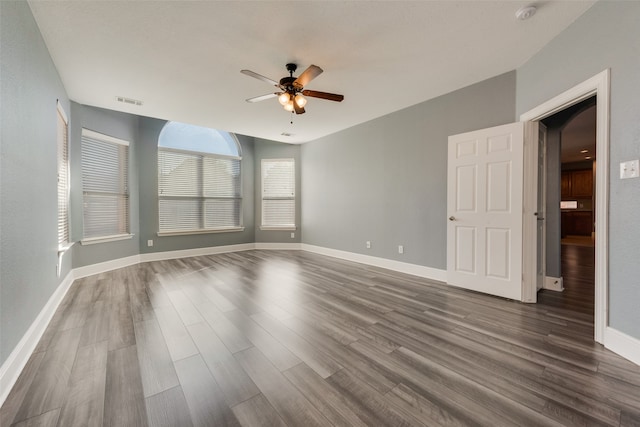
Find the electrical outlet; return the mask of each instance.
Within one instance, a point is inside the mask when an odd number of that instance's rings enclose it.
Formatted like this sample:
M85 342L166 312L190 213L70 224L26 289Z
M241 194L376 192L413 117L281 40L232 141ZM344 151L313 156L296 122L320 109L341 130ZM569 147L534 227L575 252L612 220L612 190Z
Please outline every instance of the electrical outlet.
M147 246L150 247L152 247L154 242L152 241L154 240L148 240L147 242Z
M640 164L639 160L631 160L633 161L621 162L620 165L620 179L636 178L640 176Z
M292 240L293 239L295 238L295 232L291 232L290 236Z
M366 241L366 248L369 249L371 248L371 243L370 241Z
M399 245L398 248L398 252L399 254L403 254L404 253L404 249L403 245Z

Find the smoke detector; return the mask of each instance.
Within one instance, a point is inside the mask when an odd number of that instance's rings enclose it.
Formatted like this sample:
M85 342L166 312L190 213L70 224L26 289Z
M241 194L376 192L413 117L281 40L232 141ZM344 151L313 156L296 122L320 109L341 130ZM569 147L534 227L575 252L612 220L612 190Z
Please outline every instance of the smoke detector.
M537 9L535 6L528 6L520 8L516 11L515 15L518 19L523 21L528 19L532 17L536 13Z

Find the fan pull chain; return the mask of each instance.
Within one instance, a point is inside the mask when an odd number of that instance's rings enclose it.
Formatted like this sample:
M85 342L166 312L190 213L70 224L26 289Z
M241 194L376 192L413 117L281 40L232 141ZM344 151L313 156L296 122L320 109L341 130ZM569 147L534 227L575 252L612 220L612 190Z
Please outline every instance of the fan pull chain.
M293 125L293 118L294 114L295 113L291 112L291 117L290 124Z

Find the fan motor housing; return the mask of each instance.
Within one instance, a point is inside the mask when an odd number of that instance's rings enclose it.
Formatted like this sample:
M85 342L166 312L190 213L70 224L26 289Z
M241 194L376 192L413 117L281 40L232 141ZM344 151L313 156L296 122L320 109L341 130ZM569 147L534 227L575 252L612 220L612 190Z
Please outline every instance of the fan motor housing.
M297 78L295 77L283 77L280 81L280 86L284 87L285 88L299 88L299 85L294 85L294 83Z

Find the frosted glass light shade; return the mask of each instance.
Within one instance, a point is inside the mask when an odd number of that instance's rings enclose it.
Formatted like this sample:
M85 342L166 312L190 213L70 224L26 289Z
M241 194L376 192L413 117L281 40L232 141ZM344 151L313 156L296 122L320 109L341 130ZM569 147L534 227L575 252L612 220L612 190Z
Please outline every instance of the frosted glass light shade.
M278 101L279 101L281 105L285 106L289 101L290 100L290 96L289 93L285 92L280 95L279 94Z
M294 99L297 105L301 108L302 108L306 105L307 101L305 97L299 94L297 95L296 95Z

